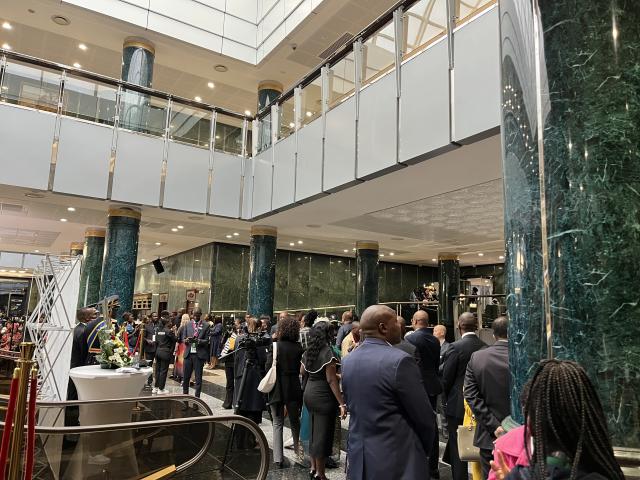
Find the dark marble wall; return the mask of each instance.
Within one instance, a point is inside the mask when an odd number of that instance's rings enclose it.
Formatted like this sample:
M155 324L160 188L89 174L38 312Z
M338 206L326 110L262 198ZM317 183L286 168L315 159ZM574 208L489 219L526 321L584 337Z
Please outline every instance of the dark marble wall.
M376 243L376 248L358 248L356 255L356 303L355 312L361 316L366 308L379 302L379 291L378 284L379 278L378 274L379 252ZM394 278L399 276L400 272L394 273L394 271L390 271L391 275L390 281L393 282Z
M264 315L273 316L276 258L276 250L277 238L275 235L263 234L251 234L251 242L249 256L249 282L247 300L247 312L257 317Z
M85 240L84 257L81 271L78 307L97 303L100 299L100 293L102 269L105 244L105 232L97 229L90 231L86 234Z
M460 294L460 267L458 258L454 255L439 256L439 285L438 297L440 305L440 322L447 327L447 341L454 341L454 316L452 299Z
M504 294L505 270L504 264L491 264L489 265L468 266L460 268L460 275L461 279L483 277L490 277L493 285L493 293L498 294Z
M616 446L640 447L640 343L640 304L636 290L640 280L639 218L640 202L640 10L636 1L622 0L614 2L538 1L539 14L512 0L501 1L501 21L503 85L503 136L505 192L505 233L507 241L507 287L513 331L511 361L514 384L514 408L517 412L516 396L535 362L551 353L555 357L577 360L585 367L598 390ZM537 58L534 31L536 25L540 32ZM548 289L544 289L542 272L548 270ZM547 352L547 335L552 351Z

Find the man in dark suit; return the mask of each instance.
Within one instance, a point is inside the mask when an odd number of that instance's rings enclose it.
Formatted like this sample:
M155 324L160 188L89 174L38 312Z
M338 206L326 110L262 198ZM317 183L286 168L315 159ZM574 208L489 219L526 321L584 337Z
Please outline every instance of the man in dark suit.
M468 480L468 463L460 461L457 442L457 427L463 424L464 415L463 386L467 365L472 354L478 350L485 348L486 344L479 339L476 332L478 327L477 322L472 313L466 311L458 318L458 328L462 337L452 344L445 360L443 374L443 385L446 402L445 412L449 436L444 458L449 460L452 470L452 480Z
M508 319L504 317L499 317L492 323L493 333L496 343L488 348L473 353L467 366L464 384L464 397L472 410L477 422L474 440L474 445L480 448L482 459L483 478L488 478L490 467L490 461L494 459L492 453L494 440L504 432L500 423L510 414L510 396L508 338Z
M417 349L413 344L409 342L404 338L406 333L406 324L404 318L400 316L397 316L397 321L400 328L401 335L400 342L393 345L394 347L399 349L405 352L411 356L415 359L417 364L420 365L420 358L419 353Z
M414 329L414 333L407 337L407 341L415 346L420 356L420 369L425 389L429 399L432 408L435 412L437 405L437 397L442 391L442 386L438 375L438 371L440 360L440 345L438 341L429 331L429 318L428 313L424 310L419 310L412 316L412 324ZM436 436L429 452L429 465L431 478L439 478L438 466L439 460L439 440Z
M152 366L155 357L157 345L157 335L161 328L157 312L153 312L150 321L144 325L144 334L143 338L144 344L144 358L149 362L149 366ZM153 381L153 374L147 378L147 386L150 387ZM157 393L157 389L153 389L153 393Z
M195 372L195 396L200 398L202 383L203 369L205 364L209 359L209 323L202 321L202 312L200 308L196 308L193 312L193 318L185 326L181 331L179 341L185 342L185 347L183 357L184 361L183 366L183 394L188 394L192 372Z
M391 346L400 341L400 331L395 312L386 306L372 305L364 311L360 323L364 339L360 346L345 359L342 365L342 384L350 418L348 444L348 466L347 479L352 480L402 480L429 479L427 455L432 445L435 434L435 417L422 383L420 372L414 359L404 352Z
M439 341L440 347L440 358L439 375L442 376L444 365L444 361L449 350L451 345L450 343L446 341L446 327L440 324L435 326L433 330L433 334L435 338Z

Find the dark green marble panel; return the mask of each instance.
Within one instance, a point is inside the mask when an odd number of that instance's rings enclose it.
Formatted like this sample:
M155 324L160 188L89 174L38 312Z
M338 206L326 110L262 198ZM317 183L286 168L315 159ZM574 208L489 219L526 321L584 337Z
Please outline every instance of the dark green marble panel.
M358 249L356 260L357 279L356 290L356 312L359 316L369 306L379 303L378 290L378 250L366 249Z
M453 310L453 299L459 294L460 282L460 271L459 260L455 259L439 259L439 289L438 296L440 307L439 311L440 317L440 322L447 327L447 337L448 341L454 341L454 336L455 320Z
M131 311L135 279L140 219L127 216L109 216L102 271L101 290L100 297L103 298L112 295L119 295L120 307L118 313L118 320L121 321L123 312Z
M310 255L299 252L291 252L290 256L289 273L288 308L297 309L309 308L310 306L314 306L313 299L309 296L310 276Z
M312 255L310 265L310 289L309 296L314 306L331 306L329 293L330 289L329 285L331 260L329 256L321 255Z
M213 310L243 310L247 308L249 257L249 248L245 246L226 244L215 244L214 270L213 277L214 279L212 287L213 291L212 298Z
M248 292L247 311L254 316L266 315L273 316L276 259L276 249L277 237L269 235L252 235L250 247L249 281Z
M105 247L105 237L101 236L91 236L85 238L85 248L81 274L78 307L97 303L100 299L100 291L102 271L103 259Z
M276 281L274 295L274 300L275 310L286 310L288 307L289 272L289 260L290 252L281 250L278 250L276 257Z

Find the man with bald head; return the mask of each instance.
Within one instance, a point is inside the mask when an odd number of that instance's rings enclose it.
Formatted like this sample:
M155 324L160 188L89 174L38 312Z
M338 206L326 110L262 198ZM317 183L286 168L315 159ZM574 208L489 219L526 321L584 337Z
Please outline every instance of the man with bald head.
M414 333L407 337L407 341L415 346L420 356L420 369L422 376L424 387L428 396L431 407L434 411L437 406L437 397L442 391L442 387L438 373L440 358L440 346L439 342L428 329L429 325L429 317L427 312L423 310L417 310L412 318L412 324L414 329ZM432 478L438 478L439 452L439 439L435 438L429 455L430 461L430 473Z
M435 435L435 417L422 383L421 375L414 359L406 353L392 346L400 341L400 329L394 310L382 305L372 305L363 312L360 323L363 339L359 347L342 362L342 384L350 418L348 444L348 465L347 480L400 480L429 479L428 457Z
M468 480L468 463L460 461L457 442L457 427L463 423L464 415L464 408L463 385L467 366L473 353L488 346L479 339L476 333L478 326L477 321L472 313L466 311L458 319L458 329L461 335L460 339L452 343L444 363L443 376L444 397L446 402L445 411L449 436L447 445L443 459L451 465L453 480Z

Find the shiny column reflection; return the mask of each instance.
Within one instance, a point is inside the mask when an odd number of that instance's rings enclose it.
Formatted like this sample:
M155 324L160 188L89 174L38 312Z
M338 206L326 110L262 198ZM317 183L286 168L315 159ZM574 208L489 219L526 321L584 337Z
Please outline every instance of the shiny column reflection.
M250 256L247 312L254 316L266 315L273 316L273 312L275 281L277 231L275 227L256 225L251 228Z
M356 312L360 317L364 310L369 306L377 304L379 300L378 281L379 249L379 242L371 241L359 241L356 244Z

